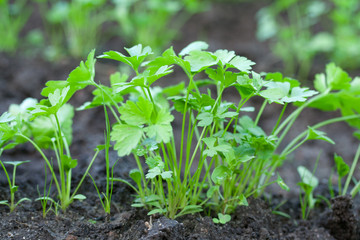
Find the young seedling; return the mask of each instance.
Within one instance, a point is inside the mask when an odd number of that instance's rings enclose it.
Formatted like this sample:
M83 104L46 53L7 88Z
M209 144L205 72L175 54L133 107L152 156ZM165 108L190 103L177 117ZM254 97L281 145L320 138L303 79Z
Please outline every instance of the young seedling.
M218 223L225 224L231 220L231 216L227 214L223 215L225 214L218 213L218 218L213 218L213 222L216 223Z
M104 110L106 123L106 130L104 134L105 138L105 144L103 145L98 146L97 148L104 149L105 151L106 174L106 191L101 193L100 192L94 179L89 172L89 176L92 180L99 197L100 201L105 213L106 213L106 218L108 221L110 216L111 210L111 200L113 191L113 187L114 175L113 177L114 168L116 164L116 161L110 169L110 162L109 153L111 144L110 143L110 123L105 104L104 106Z
M25 161L11 161L13 162L8 161L2 162L0 159L0 163L3 169L5 174L8 181L10 193L10 202L9 204L8 200L4 200L0 201L1 206L2 205L6 205L10 208L10 212L13 212L17 206L21 203L25 201L32 201L28 198L23 198L21 199L17 202L15 202L15 194L18 190L18 186L16 184L16 168L24 163L30 162L29 160ZM5 164L10 165L14 166L13 167L12 180L9 175L5 166ZM0 150L1 151L0 156L3 150L3 149Z
M320 140L335 143L317 128L344 120L356 127L360 127L359 109L352 103L360 101L358 84L359 78L352 79L344 72L333 64L327 65L326 74L317 75L315 82L316 91L301 87L299 82L276 73L261 75L251 71L253 62L228 50L206 51L208 45L203 42L193 42L177 54L170 47L162 55L147 59L153 53L150 47L144 47L140 44L126 49L127 54L114 51L106 52L98 58L112 59L128 65L133 69L133 78L119 72L110 76L110 87L94 82L96 60L92 50L84 63L71 72L67 81L48 81L41 94L46 98L38 103L26 102L17 107L19 112L0 116L1 139L4 147L10 148L27 140L40 152L51 174L59 196L59 205L64 212L74 199L84 199L77 192L99 152L105 150L107 170L107 188L102 202L105 212L110 211L113 180L128 184L138 194L133 206L147 208L150 214L160 213L172 218L209 209L224 215L230 214L238 205L246 205L248 196L260 197L268 185L276 183L286 190L286 184L276 172L286 158L308 140ZM105 145L97 148L94 156L75 190L71 191L72 170L78 163L70 154L71 130L73 107L67 103L75 93L88 86L95 87L93 100L84 104L80 109L86 109L100 106L105 107L106 123ZM282 143L302 111L308 107L316 107L326 110L341 108L343 116L325 121L309 127L281 149ZM114 141L114 148L120 157L133 154L137 166L129 175L133 182L113 177L109 164L110 141ZM267 133L258 125L264 110L271 103L281 104L283 108L271 132ZM172 73L175 65L181 68L189 81L163 88L153 85L156 81ZM308 206L313 204L311 196L314 181L304 178L301 185L305 194L303 216L308 216ZM263 98L264 102L253 121L245 112L255 110L244 105L254 96ZM174 119L173 110L181 114L181 132L178 138L174 135L172 123ZM224 101L223 96L229 87L239 92L239 102ZM54 166L43 152L52 147L59 170L59 178L55 173ZM283 120L287 107L292 102L297 107ZM110 127L108 112L112 114L116 122ZM214 86L216 93L211 92L208 86ZM305 171L300 169L302 178ZM45 196L43 200L51 200Z
M43 194L42 198L39 189L40 188L37 188L39 197L36 199L34 200L36 201L40 201L42 207L43 213L43 218L45 218L49 211L52 210L53 201L50 196L51 192L51 188L53 180L52 177L49 186L48 188L47 186L47 180L48 172L46 166L45 167L45 172L44 187ZM58 212L56 208L55 211L56 217L58 214ZM48 204L50 201L50 205L48 208ZM55 204L55 208L57 207Z
M338 177L338 194L340 195L344 195L348 194L348 189L350 185L350 183L353 178L354 172L360 157L360 144L355 155L352 163L351 168L346 164L342 157L337 155L337 154L334 155L334 159L336 166L336 170ZM351 196L354 198L357 193L359 192L360 188L360 182L355 182L355 185L350 192ZM331 185L331 181L329 184L331 196L335 197L332 184ZM346 180L343 187L342 179L347 176Z
M315 207L316 200L313 195L314 188L315 189L318 185L318 180L314 175L313 173L312 173L303 166L299 166L297 169L299 174L301 178L301 182L297 183L299 184L301 190L300 195L300 200L302 215L302 219L307 219L311 210Z
M124 63L133 69L134 76L129 81L129 76L119 73L112 75L110 79L110 87L95 83L88 84L96 87L93 101L84 104L81 109L91 108L105 104L116 120L110 134L115 149L120 157L133 154L138 168L129 172L133 183L122 179L112 178L113 181L121 181L133 188L138 197L132 206L148 208L150 214L161 213L173 218L186 214L198 212L207 207L225 215L230 213L239 205L243 204L249 196L261 196L267 186L276 183L286 190L288 188L280 176L273 178L276 172L288 155L310 140L322 140L333 144L335 143L317 128L340 121L357 122L360 116L357 111L347 111L344 116L328 120L309 127L280 150L280 146L300 114L307 107L326 106L327 97L337 91L345 91L358 101L358 96L349 90L352 84L356 85L357 79L352 80L343 71L332 64L327 65L326 75L318 75L315 84L316 91L301 87L299 82L293 79L285 78L279 73L261 75L251 71L253 62L228 50L206 51L208 45L203 42L193 42L177 54L171 47L160 56L154 57L149 61L144 61L153 53L150 47L144 47L140 44L130 48L125 48L127 54L114 51L106 52L98 58L112 59ZM258 125L264 110L270 103L282 104L283 108L275 125L269 135ZM158 80L172 73L174 64L182 69L189 82L163 88L152 85ZM254 95L264 98L264 103L257 113L254 121L245 112L255 110L244 106ZM182 114L180 138L175 138L172 127L173 109ZM223 101L223 93L228 88L235 88L239 93L239 103ZM292 102L298 107L283 120L287 107ZM214 85L217 93L213 94L206 86ZM198 77L200 73L206 74L206 79ZM142 160L145 160L148 170L144 169ZM91 54L87 61L93 62ZM93 72L93 65L88 70ZM209 192L204 196L205 191Z
M75 200L83 200L86 196L76 193L79 189L101 149L97 149L76 188L72 192L72 169L77 166L77 160L72 157L70 151L70 146L72 139L72 119L74 115L74 109L68 102L75 92L89 85L97 85L94 81L94 66L95 62L93 58L94 52L93 50L85 64L81 62L80 66L71 72L67 81L48 81L41 94L46 98L37 103L37 100L26 99L22 104L9 107L15 111L10 116L4 115L4 121L0 122L3 135L3 142L9 142L6 148L11 148L26 141L30 142L43 158L47 167L50 171L54 184L57 190L58 196L60 203L61 209L64 213L69 205ZM56 175L53 163L45 154L43 150L48 148L52 148L59 171L59 175Z

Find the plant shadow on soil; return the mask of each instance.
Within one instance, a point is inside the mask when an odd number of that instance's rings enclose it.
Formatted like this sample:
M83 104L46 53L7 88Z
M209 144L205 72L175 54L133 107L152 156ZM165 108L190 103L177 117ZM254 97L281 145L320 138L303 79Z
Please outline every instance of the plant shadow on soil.
M251 239L322 239L360 239L359 230L359 201L358 197L353 200L347 196L332 199L330 209L325 205L317 207L312 213L307 221L300 220L300 206L296 193L287 196L286 201L279 210L291 215L291 219L273 214L271 210L285 199L283 194L274 194L268 199L248 199L249 207L237 207L230 222L224 225L213 223L211 217L198 214L183 216L173 221L161 216L148 217L146 211L130 207L134 192L123 184L115 183L114 188L112 214L107 222L94 187L91 181L88 177L79 192L87 196L87 200L74 202L67 211L56 216L51 212L43 220L40 202L24 202L11 215L6 206L0 206L0 239L65 239L69 240L82 239ZM197 38L196 34L206 31L211 47L233 49L257 62L262 71L269 71L274 67L265 62L272 57L266 53L266 47L260 47L253 39L255 24L244 21L253 17L259 6L245 5L215 6L209 13L196 16L191 20L200 24L194 25L189 24L183 28L183 39L175 42L175 46L182 47ZM77 65L79 61L65 61L54 65L40 59L31 60L20 57L12 57L0 55L0 109L3 113L11 103L19 103L26 97L40 98L40 91L48 79L65 79L70 71ZM104 117L101 108L93 111L77 112L74 121L74 140L72 149L80 164L74 174L74 183L79 180L94 147L103 142ZM44 163L29 145L24 145L4 154L3 160L33 160L30 164L19 166L16 180L19 190L15 198L27 197L33 199L39 197L37 188L38 184L41 192L44 178ZM95 161L92 173L100 188L105 185L103 157ZM128 179L127 173L135 166L130 158L123 158L118 163L116 175ZM0 173L0 200L9 199L9 191L3 174ZM74 102L76 106L90 98L90 91L86 91L75 96ZM110 73L116 70L116 66L106 66L97 78L105 81ZM326 196L328 191L326 184L321 184L317 191ZM305 156L314 149L308 147L296 156ZM351 130L345 126L335 130L347 132L347 136L351 136ZM346 142L346 151L350 156L353 143ZM285 174L293 177L296 167L292 167L293 171L283 170ZM325 156L333 155L332 148L326 148ZM228 33L242 33L237 37ZM242 16L234 22L234 16ZM116 153L110 157L116 160ZM196 26L204 26L201 30ZM268 114L269 120L272 114Z

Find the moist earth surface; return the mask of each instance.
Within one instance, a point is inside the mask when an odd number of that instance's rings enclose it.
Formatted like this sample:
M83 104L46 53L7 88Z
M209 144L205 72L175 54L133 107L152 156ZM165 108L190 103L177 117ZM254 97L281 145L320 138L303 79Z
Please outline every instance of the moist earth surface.
M260 199L248 198L249 206L238 207L232 216L232 220L226 224L215 224L210 216L199 214L187 215L174 220L158 215L150 217L145 210L131 207L134 191L123 184L115 183L114 187L112 212L109 217L105 215L91 180L87 177L79 192L87 197L84 201L75 201L65 213L61 212L56 216L54 212L49 212L46 218L42 218L42 208L39 201L34 201L42 191L44 183L44 163L30 145L25 144L5 153L1 160L14 161L31 160L30 164L20 166L17 171L16 184L20 187L15 199L26 197L34 200L30 202L24 202L11 214L6 206L0 205L0 239L65 239L69 240L84 239L267 239L307 239L311 240L344 239L355 240L360 238L359 229L359 198L352 199L348 196L343 196L332 199L329 206L323 202L318 205L306 221L301 220L301 211L297 189L285 194L275 187L270 188L269 194ZM275 71L281 67L269 51L267 46L254 40L256 26L254 16L262 4L216 4L207 12L193 16L181 30L182 36L173 43L178 50L205 35L212 50L220 48L230 49L257 62L256 71ZM0 112L6 111L11 103L18 104L27 97L41 98L40 93L46 81L54 79L65 79L71 70L77 66L78 60L63 60L52 64L40 58L25 58L19 55L11 56L1 54L0 59ZM74 139L71 150L78 160L79 164L74 172L74 182L78 182L90 159L94 148L103 142L103 131L105 124L102 108L76 113L74 121ZM319 165L319 179L325 179L317 189L318 193L330 199L326 182L332 165L331 159L335 150L331 146L316 143L304 147L293 156L294 160L286 163L280 171L286 183L292 188L296 189L296 169L297 165L313 166L319 149L323 150ZM351 159L356 145L355 140L349 137L352 133L350 128L345 125L338 126L327 129L330 136L340 143L336 150L340 152L345 159ZM114 175L129 179L128 172L136 166L132 158L117 158L116 153L111 153L112 164L118 160ZM106 181L105 177L104 156L100 156L96 161L91 171L100 189L104 189ZM103 82L107 81L109 75L117 70L117 66L99 62L97 69L97 78ZM4 174L0 174L0 200L10 199L8 186ZM76 106L90 99L92 89L88 89L75 96L71 101ZM310 111L300 118L305 126L313 121L313 114L319 114L319 118L326 117L318 112ZM264 113L265 119L261 122L266 130L266 124L273 124L272 113L269 111ZM104 48L122 51L120 47L113 42ZM272 212L275 208L279 212L287 213L291 218Z

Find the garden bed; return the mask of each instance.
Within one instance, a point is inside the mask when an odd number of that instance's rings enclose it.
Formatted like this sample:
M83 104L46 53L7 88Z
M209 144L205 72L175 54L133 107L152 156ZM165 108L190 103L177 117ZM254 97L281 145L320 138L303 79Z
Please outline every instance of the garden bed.
M301 220L301 210L296 183L300 180L296 171L297 166L302 165L312 169L320 149L323 150L316 175L320 180L320 184L315 193L330 198L327 182L333 163L333 155L335 151L348 160L352 159L356 148L356 140L351 137L353 130L344 123L326 129L327 135L337 142L335 150L330 144L320 143L311 143L294 153L292 162L286 162L279 172L292 191L288 193L277 187L271 187L267 196L258 199L248 198L249 206L239 206L232 215L232 220L226 224L215 224L210 216L200 213L179 217L175 221L156 214L150 217L143 208L131 208L135 192L124 183L115 183L114 187L112 212L109 218L105 215L91 179L87 177L78 192L88 197L82 201L75 201L65 213L61 213L57 216L50 212L46 218L42 218L42 209L39 201L23 202L10 214L6 206L0 206L0 239L193 239L359 239L359 220L360 209L359 198L339 197L331 200L331 209L324 202L316 207L307 220ZM211 49L226 48L257 62L255 71L275 71L278 64L268 51L267 47L254 40L255 22L250 21L260 6L248 4L230 5L218 4L209 12L194 16L183 29L183 39L174 42L175 48L180 49L199 37L203 31L208 36ZM78 61L70 60L54 63L50 63L41 59L27 59L20 56L12 56L0 55L0 62L0 107L1 113L7 110L10 104L14 103L18 104L26 97L40 98L40 91L44 86L45 82L51 79L66 79L71 70L78 66ZM78 165L74 171L73 182L79 181L91 158L93 149L104 141L105 120L102 107L76 113L74 120L74 138L71 149L73 154L78 160ZM3 154L2 160L9 161L31 160L31 163L18 167L16 182L19 187L16 199L25 198L36 199L42 191L44 175L44 162L29 144L25 144ZM137 166L131 157L121 157L113 175L129 180L129 171ZM90 171L101 189L106 185L105 176L104 155L100 155ZM300 117L301 124L295 128L295 134L303 127L327 118L328 115L315 110L310 110ZM117 66L100 61L101 66L97 67L96 78L102 82L106 82L109 75L117 70ZM73 105L77 107L91 98L91 89L80 92L71 100ZM0 200L9 199L8 186L4 175L0 173ZM272 118L272 108L265 112L261 124L265 130L276 120ZM285 204L276 210L290 215L291 219L271 212L285 200ZM113 164L118 158L115 151L109 156ZM181 126L180 122L174 121L173 126ZM258 108L261 104L256 101L252 103ZM314 121L314 114L319 117ZM193 22L202 23L195 26Z

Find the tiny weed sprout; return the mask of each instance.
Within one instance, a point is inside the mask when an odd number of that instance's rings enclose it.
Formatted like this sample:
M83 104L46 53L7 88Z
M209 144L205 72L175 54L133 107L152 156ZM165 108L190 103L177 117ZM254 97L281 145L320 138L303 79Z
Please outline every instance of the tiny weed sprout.
M0 159L0 163L3 169L7 179L10 191L10 197L11 199L9 204L8 200L4 200L0 201L1 206L2 205L6 205L10 208L10 212L13 212L18 205L22 202L27 201L31 201L31 200L27 198L23 198L21 199L17 202L15 202L15 194L18 190L18 187L15 182L16 176L16 168L22 164L24 163L31 162L29 161L19 161L7 162L9 161L3 162ZM11 179L4 164L11 165L13 166L12 181ZM3 150L2 148L0 151L2 152Z

